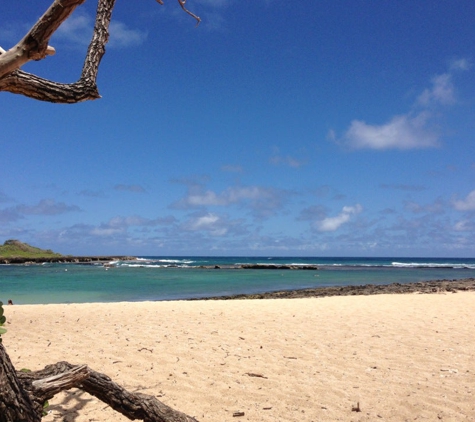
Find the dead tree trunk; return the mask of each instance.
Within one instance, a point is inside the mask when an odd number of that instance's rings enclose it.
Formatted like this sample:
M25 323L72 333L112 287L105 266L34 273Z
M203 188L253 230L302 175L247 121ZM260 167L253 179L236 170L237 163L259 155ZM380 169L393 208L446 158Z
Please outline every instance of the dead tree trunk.
M9 422L13 421L24 422L36 422L41 420L41 414L34 407L34 405L29 396L20 383L16 375L16 372L5 349L0 342L0 422Z
M59 362L53 365L49 365L42 370L33 372L16 372L4 348L0 343L0 422L41 422L44 401L48 400L61 391L75 387L91 394L132 420L138 419L147 422L198 422L195 418L175 410L161 402L152 396L138 393L130 393L111 380L108 376L89 369L86 365L75 366L65 362Z

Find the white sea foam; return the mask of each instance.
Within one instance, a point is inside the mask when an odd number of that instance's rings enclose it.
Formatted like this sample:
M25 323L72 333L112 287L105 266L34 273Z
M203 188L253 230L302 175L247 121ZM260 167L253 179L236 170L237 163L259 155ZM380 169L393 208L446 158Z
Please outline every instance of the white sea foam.
M288 265L299 267L297 266L311 266L315 265L315 266L319 264L309 263L292 263Z
M392 262L392 266L402 268L442 268L465 269L475 269L475 265L471 264L459 263L449 263L451 262L443 263L430 263L432 262L424 263L410 263Z
M176 264L180 263L185 264L190 264L194 262L195 261L190 260L168 259L159 259L158 261L160 262Z

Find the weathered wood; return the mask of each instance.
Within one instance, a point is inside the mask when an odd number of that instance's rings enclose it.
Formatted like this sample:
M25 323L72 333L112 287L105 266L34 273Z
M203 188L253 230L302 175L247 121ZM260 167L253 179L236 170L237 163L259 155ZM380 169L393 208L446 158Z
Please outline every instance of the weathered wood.
M98 0L98 5L93 35L85 59L80 79L76 83L66 84L51 81L23 71L19 69L22 65L31 60L40 60L48 54L48 43L51 36L65 19L66 20L78 5L82 4L86 0L56 0L34 26L16 46L0 55L0 90L23 95L38 100L57 103L73 103L100 98L96 83L99 66L105 51L105 46L108 41L109 35L108 30L112 12L116 0Z
M51 37L65 19L66 20L76 8L86 0L55 0L43 15L27 33L14 47L3 53L0 58L0 77L1 77L19 68L24 64L31 60L40 60L52 52L51 48L48 50L48 44Z
M138 393L131 393L112 381L108 376L90 369L85 365L74 366L66 362L59 362L53 365L48 365L42 370L31 372L16 371L3 345L0 342L0 422L41 422L44 401L49 400L61 391L75 387L89 393L132 420L138 419L147 422L197 422L197 420L164 404L152 396Z
M70 370L60 374L50 376L42 379L36 380L32 382L33 389L35 396L44 397L44 401L53 397L60 392L74 387L84 380L89 377L89 371L87 365L74 366L71 370Z
M0 80L0 91L5 91L26 96L32 99L54 103L71 104L100 98L96 85L81 79L75 83L65 84L54 82L20 70L12 72Z
M22 39L13 47L7 51L0 47L0 90L22 95L38 100L56 103L76 103L100 98L96 82L100 63L105 52L105 46L110 38L108 30L116 0L98 0L95 23L91 41L88 48L80 78L77 82L67 84L51 81L20 70L21 66L32 60L40 60L49 55L55 54L54 48L48 45L51 36L79 5L87 0L54 0L46 12ZM185 8L185 0L177 0L184 11L200 22L200 18ZM157 0L159 4L163 4L162 0Z
M0 422L37 422L41 421L41 413L35 407L35 405L17 377L16 372L6 351L3 345L0 342Z
M111 380L107 375L88 369L89 376L81 381L76 382L73 386L82 390L94 396L110 406L115 410L132 420L138 419L147 422L197 422L197 420L164 404L152 396L138 393L131 393L126 390ZM21 372L17 374L23 384L27 386L29 394L33 396L40 395L40 401L45 398L40 390L35 390L34 386L37 381L63 374L73 370L77 370L78 367L66 362L59 362L53 365L49 365L42 370L33 372L25 373Z

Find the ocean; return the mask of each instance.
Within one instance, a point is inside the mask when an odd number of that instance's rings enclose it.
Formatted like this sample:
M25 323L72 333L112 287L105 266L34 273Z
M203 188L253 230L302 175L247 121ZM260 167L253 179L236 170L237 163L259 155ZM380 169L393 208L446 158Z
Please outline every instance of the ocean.
M475 278L475 259L449 258L365 258L257 257L152 257L141 257L136 261L116 261L109 268L99 264L87 265L75 264L0 265L0 301L6 302L10 299L16 304L74 303L175 300L239 294L247 294L286 290L333 286L403 283L447 279ZM213 268L240 264L317 265L319 270L239 269ZM212 268L199 268L203 266Z

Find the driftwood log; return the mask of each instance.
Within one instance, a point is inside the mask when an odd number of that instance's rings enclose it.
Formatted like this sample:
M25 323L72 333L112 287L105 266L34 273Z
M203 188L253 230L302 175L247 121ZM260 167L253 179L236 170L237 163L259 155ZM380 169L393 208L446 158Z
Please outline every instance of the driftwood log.
M74 387L82 390L97 398L132 420L142 420L146 422L198 422L195 418L173 409L150 395L129 392L111 380L108 376L92 370L85 365L75 365L65 362L60 362L47 366L42 370L31 372L16 371L3 345L0 342L0 422L37 422L41 421L44 403L60 392Z

